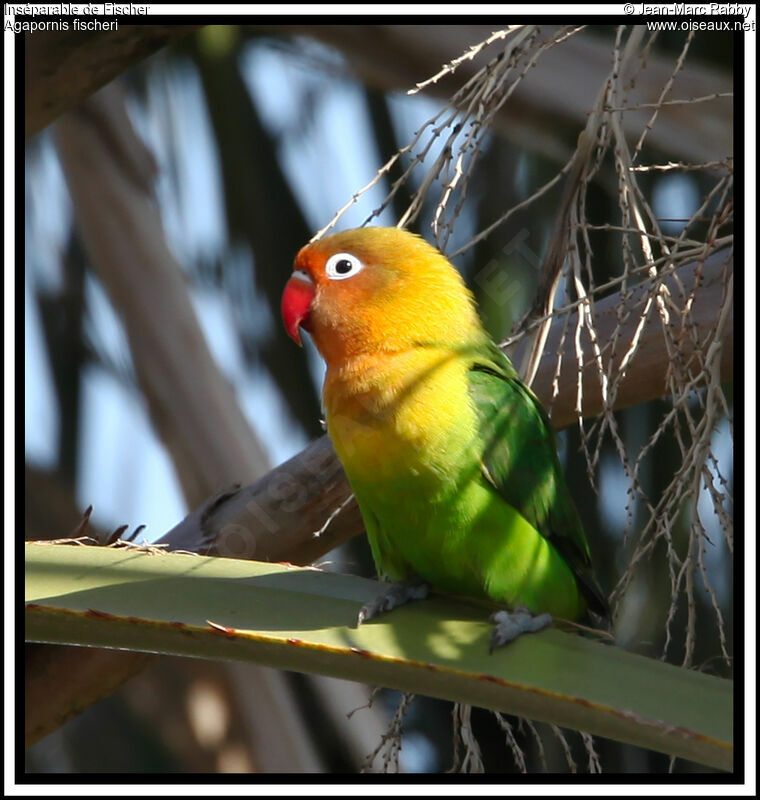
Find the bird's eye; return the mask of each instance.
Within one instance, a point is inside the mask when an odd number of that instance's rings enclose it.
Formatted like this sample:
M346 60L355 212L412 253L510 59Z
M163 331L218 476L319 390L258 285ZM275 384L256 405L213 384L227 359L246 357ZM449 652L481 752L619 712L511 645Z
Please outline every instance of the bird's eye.
M340 280L352 277L364 268L364 264L355 256L348 253L338 253L331 256L327 261L325 265L325 271L328 277L334 280Z

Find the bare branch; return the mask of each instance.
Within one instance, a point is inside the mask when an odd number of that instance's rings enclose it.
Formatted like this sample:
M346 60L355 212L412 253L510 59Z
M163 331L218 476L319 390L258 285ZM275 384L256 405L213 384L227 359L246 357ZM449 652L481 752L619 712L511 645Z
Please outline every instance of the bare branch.
M30 137L55 120L58 116L77 105L121 73L155 52L173 40L201 27L193 25L119 25L117 30L88 32L70 31L38 31L24 35L25 64L25 136Z
M235 557L291 561L306 565L363 529L356 500L348 500L351 491L328 437L324 436L253 485L232 491L193 512L162 539L173 547ZM668 394L668 369L660 320L649 318L639 331L639 314L647 301L646 285L625 295L615 294L595 303L596 334L600 342L610 342L620 316L625 319L614 350L605 349L595 356L592 340L582 336L580 344L586 354L582 379L584 417L593 417L602 412L604 404L597 358L602 358L603 373L616 374L638 329L638 347L629 361L617 391L614 408L621 408ZM662 277L677 311L693 297L688 319L695 336L683 340L682 358L690 360L715 332L714 313L723 291L722 272L730 260L729 251L712 255L703 265L689 264ZM576 365L569 359L563 359L560 343L565 324L576 325L578 316L568 312L553 320L533 387L540 399L549 407L554 427L566 427L579 419L576 404ZM725 319L719 368L724 380L732 375L732 314ZM325 528L325 520L344 503L344 507ZM556 372L558 392L552 396ZM521 343L514 345L519 359Z

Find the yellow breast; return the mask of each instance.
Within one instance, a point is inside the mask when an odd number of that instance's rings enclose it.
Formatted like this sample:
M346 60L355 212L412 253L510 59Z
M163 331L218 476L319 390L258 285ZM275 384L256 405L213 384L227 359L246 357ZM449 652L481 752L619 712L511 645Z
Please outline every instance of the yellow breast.
M454 465L463 463L463 456L473 445L477 432L477 426L467 387L468 362L452 350L433 348L414 348L403 352L365 355L344 363L340 369L328 369L324 390L324 397L329 432L339 456L351 478L367 481L399 480L406 476L440 480L455 477Z

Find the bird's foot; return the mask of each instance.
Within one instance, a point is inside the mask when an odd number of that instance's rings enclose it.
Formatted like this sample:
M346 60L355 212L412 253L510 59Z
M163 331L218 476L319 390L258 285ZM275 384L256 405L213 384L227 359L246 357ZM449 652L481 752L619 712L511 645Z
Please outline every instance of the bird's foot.
M489 620L495 624L490 643L490 653L497 648L514 640L524 633L537 632L551 625L553 620L550 614L546 613L535 615L527 608L518 605L513 611L499 610L490 615Z
M429 585L421 581L401 582L391 584L388 589L363 606L359 613L357 620L357 626L381 613L385 612L413 600L425 599L429 592Z

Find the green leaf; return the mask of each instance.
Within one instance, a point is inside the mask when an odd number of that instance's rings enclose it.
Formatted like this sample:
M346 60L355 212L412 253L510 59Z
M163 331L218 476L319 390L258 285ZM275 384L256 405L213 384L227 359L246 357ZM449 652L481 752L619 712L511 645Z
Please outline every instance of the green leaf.
M245 660L283 669L324 674L490 708L628 742L726 770L732 769L732 682L648 659L584 637L554 629L525 636L490 655L487 648L491 629L485 610L475 602L438 596L397 609L358 628L353 627L361 605L379 592L379 583L357 577L286 565L119 548L62 546L26 543L26 639L31 641L75 644L201 657Z

